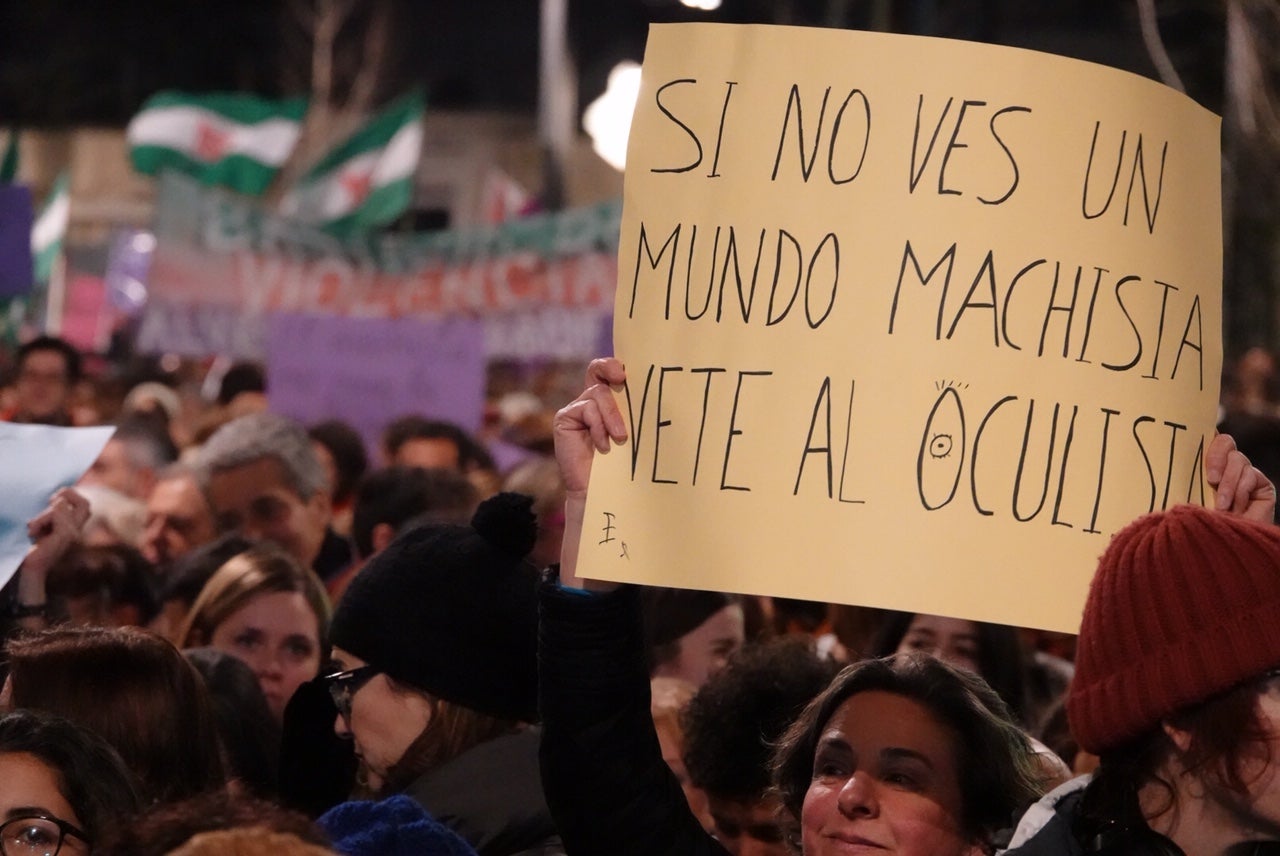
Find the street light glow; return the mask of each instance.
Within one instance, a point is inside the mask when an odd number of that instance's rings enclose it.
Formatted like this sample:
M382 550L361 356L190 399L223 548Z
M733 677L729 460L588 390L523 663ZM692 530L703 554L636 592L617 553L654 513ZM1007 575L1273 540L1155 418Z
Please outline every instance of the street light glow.
M625 166L627 145L632 117L639 92L641 73L640 65L632 61L623 61L614 67L609 76L606 91L586 108L583 118L583 127L592 139L594 149L598 155L617 170L622 171Z

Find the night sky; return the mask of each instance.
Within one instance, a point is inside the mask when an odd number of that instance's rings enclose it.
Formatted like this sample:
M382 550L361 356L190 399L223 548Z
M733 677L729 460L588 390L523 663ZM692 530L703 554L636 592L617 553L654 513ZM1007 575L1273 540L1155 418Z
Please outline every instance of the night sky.
M270 95L298 94L308 90L310 48L289 9L308 6L313 0L180 0L114 0L110 4L81 0L0 0L0 123L47 127L89 124L122 126L150 94L167 87L195 91L238 90ZM417 83L426 83L430 104L451 109L489 109L532 113L536 110L539 0L381 0L390 4L395 25L377 101L385 100ZM1139 35L1132 1L1095 0L891 0L889 24L894 31L950 36L1047 50L1153 74ZM580 79L579 103L584 106L602 90L609 69L623 57L640 58L648 22L708 19L672 0L572 0L570 34ZM1192 95L1212 109L1220 109L1222 46L1220 11L1208 0L1161 0L1161 28ZM725 0L715 20L871 27L876 3L869 0ZM358 53L362 19L356 17L339 43L339 67L349 72ZM375 2L358 0L364 15Z

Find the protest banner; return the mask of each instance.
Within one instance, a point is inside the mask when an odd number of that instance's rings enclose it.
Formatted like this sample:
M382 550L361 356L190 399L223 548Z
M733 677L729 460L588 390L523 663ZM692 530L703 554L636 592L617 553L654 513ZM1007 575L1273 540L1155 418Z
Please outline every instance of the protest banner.
M590 357L589 345L597 340L600 320L612 311L620 207L617 202L530 217L493 226L428 233L339 238L316 228L270 215L252 201L167 173L160 184L156 223L156 247L147 276L148 300L138 337L141 350L198 356L220 353L246 359L262 359L266 352L266 318L275 313L310 314L357 318L434 319L458 316L478 317L495 328L486 338L489 358Z
M267 359L271 409L307 424L334 417L348 422L361 434L370 450L378 449L381 429L393 419L411 412L450 421L472 431L479 429L485 397L485 361L482 323L470 318L423 320L351 319L323 315L272 315L268 326Z
M595 460L581 556L585 576L873 605L1074 632L1097 557L1115 530L1145 511L1208 497L1200 456L1214 429L1221 362L1221 236L1218 119L1178 92L1124 72L1034 52L954 41L837 30L695 24L652 27L628 155L613 336L629 380L619 399L629 423L629 443Z

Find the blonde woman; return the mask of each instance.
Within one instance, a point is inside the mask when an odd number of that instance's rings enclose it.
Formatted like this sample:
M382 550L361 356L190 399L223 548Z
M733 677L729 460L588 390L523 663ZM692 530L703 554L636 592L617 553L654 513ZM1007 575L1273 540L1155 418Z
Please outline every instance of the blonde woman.
M207 646L229 653L245 661L254 671L271 710L278 721L282 719L285 706L300 685L318 676L326 645L331 608L322 584L312 571L302 568L292 556L271 545L260 545L234 557L219 568L201 590L179 635L179 646L185 648Z

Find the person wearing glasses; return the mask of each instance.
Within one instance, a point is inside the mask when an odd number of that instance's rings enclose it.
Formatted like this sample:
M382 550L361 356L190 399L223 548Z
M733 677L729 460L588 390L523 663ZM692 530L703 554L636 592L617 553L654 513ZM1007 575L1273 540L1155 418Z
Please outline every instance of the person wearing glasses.
M538 535L529 497L504 492L481 503L468 526L432 522L407 531L371 559L351 583L336 609L331 628L333 671L325 678L337 710L335 732L351 739L360 765L358 796L380 798L404 793L464 838L482 856L562 853L542 792L538 764L539 732L529 724L537 720L537 570L526 558Z
M1095 853L1131 856L1280 853L1280 762L1280 530L1276 526L1189 505L1142 517L1117 534L1100 560L1087 601L1078 642L1076 672L1066 703L1071 729L1082 748L1101 757L1094 775L1071 781L1046 797L1024 820L1011 842L1009 856L1072 856Z
M16 356L16 376L13 387L14 403L12 410L0 413L0 421L68 426L72 424L70 409L72 393L82 374L82 359L78 350L64 339L48 336L39 336L19 347Z
M133 778L116 752L102 738L61 718L24 711L0 715L0 856L87 856L103 833L132 817L140 806Z

